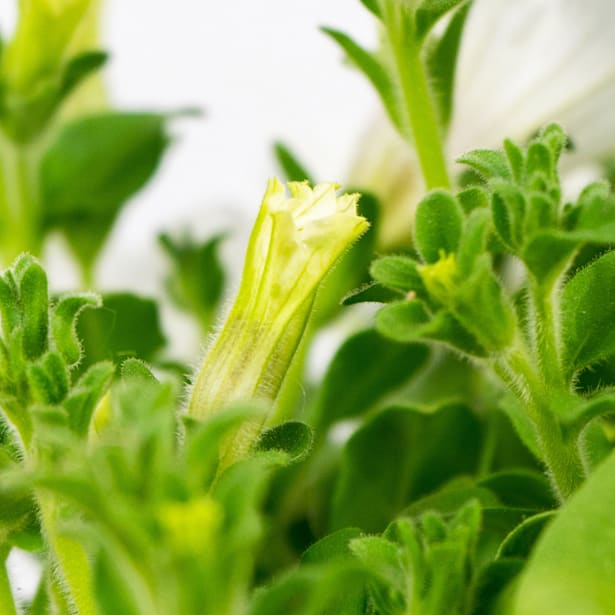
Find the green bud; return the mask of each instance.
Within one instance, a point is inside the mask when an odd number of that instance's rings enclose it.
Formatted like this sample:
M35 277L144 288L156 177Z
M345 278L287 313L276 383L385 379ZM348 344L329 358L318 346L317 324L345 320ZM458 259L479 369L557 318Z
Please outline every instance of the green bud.
M319 284L338 259L368 227L368 222L357 214L358 194L337 196L335 184L323 183L311 188L307 183L289 182L290 198L277 178L269 181L249 243L239 292L225 323L196 376L188 410L195 417L206 418L232 402L259 399L271 402L275 400L306 325ZM242 440L238 448L245 452L257 436L261 426L257 424Z

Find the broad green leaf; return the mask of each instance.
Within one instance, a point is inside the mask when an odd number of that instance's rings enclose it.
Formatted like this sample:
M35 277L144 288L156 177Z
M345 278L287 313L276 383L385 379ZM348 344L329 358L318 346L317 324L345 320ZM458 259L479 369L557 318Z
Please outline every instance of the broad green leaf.
M287 181L307 181L313 185L313 176L286 145L281 142L274 143L274 153L278 164L282 170Z
M146 183L154 172L169 141L165 131L166 117L159 114L109 112L77 119L65 125L43 155L40 171L40 191L45 226L62 228L80 261L87 266L91 265L114 220L123 204Z
M419 204L417 208L415 222L415 235L417 247L424 261L428 263L434 263L440 259L443 251L446 255L457 252L462 230L463 214L458 201L448 193L443 191L434 191L425 197Z
M419 344L401 344L382 337L375 330L367 330L358 333L346 340L332 360L319 391L313 412L314 422L318 431L324 433L327 427L338 420L359 416L374 406L376 402L397 389L412 378L425 364L429 354L426 346ZM373 357L378 357L376 363Z
M344 450L332 508L331 527L335 529L353 525L370 532L381 531L393 517L404 509L415 499L428 493L455 476L472 473L476 467L480 438L479 422L465 406L452 404L427 414L410 407L390 407L369 419L349 440Z
M103 308L85 311L80 317L77 326L78 337L83 341L84 361L77 367L82 371L95 362L111 359L119 363L127 357L136 357L150 362L166 342L161 329L157 303L150 299L127 293L114 293L103 296Z
M561 305L563 338L565 363L570 371L575 371L598 361L613 353L615 349L615 329L612 325L615 314L615 252L609 252L575 274L566 284L562 294Z
M615 612L615 593L613 589L613 572L615 565L615 529L612 512L615 508L615 452L592 473L588 479L563 507L555 519L545 530L532 553L529 562L522 575L513 612L518 615L606 615Z

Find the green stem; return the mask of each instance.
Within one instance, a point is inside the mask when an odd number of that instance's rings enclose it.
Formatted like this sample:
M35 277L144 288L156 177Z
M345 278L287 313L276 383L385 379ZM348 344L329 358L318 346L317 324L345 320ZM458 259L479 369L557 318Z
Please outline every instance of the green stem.
M0 615L17 615L17 608L16 608L6 567L6 560L11 549L3 546L0 549Z
M0 221L2 225L2 242L1 249L5 265L9 264L20 254L27 251L36 255L40 252L41 245L39 211L35 172L36 164L36 146L15 144L0 134Z
M440 128L427 80L425 69L421 55L421 46L413 32L396 35L392 31L391 38L394 58L404 101L407 120L411 129L423 176L428 190L439 188L450 188L450 184Z
M556 320L558 312L555 296L555 285L549 285L541 284L535 280L531 280L531 294L533 313L533 324L534 350L539 360L539 366L542 378L547 389L558 391L565 391L567 387L563 373L560 354Z
M53 497L45 494L39 494L38 498L44 532L57 566L57 572L69 598L79 615L95 615L97 611L95 603L92 580L91 564L83 546L73 538L64 535L58 530L57 519L57 506Z

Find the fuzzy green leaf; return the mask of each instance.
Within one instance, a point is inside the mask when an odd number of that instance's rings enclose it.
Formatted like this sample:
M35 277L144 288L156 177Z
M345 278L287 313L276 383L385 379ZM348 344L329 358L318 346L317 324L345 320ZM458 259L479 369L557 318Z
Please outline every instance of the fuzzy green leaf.
M327 427L339 420L359 416L369 410L378 400L391 393L408 381L425 365L429 354L427 347L421 344L402 344L385 339L374 330L366 330L358 333L348 339L337 352L328 369L316 400L313 412L313 421L318 431L324 433ZM378 357L378 361L374 362L374 357Z
M444 191L434 191L425 197L419 204L417 208L415 222L415 235L417 247L423 259L428 263L433 263L439 260L442 251L448 255L457 251L462 230L463 218L462 210L456 198Z
M417 269L417 265L416 261L409 257L403 256L384 256L372 262L370 269L370 274L374 279L385 287L405 293L413 291L421 298L426 298L427 294L421 277Z
M165 131L166 117L158 114L108 112L77 119L63 126L57 137L43 155L40 174L40 191L46 227L59 227L65 232L73 250L84 265L91 265L114 220L124 203L146 183L154 172L169 141Z
M495 150L474 150L464 154L456 160L458 163L466 165L478 172L480 176L487 180L495 179L497 178L507 180L511 179L511 173L505 157L502 152Z
M54 307L51 316L51 326L55 344L57 349L62 355L69 366L75 365L81 359L82 349L76 330L76 324L80 313L87 308L99 308L101 304L100 296L93 294L81 294L62 297Z
M46 351L48 342L48 330L49 324L47 278L43 269L35 260L25 255L16 263L15 268L19 281L19 292L21 304L23 333L22 346L25 358L32 360L36 360Z
M613 524L612 512L615 507L615 453L611 453L608 459L599 466L574 496L566 503L552 523L547 527L533 551L520 581L514 611L515 615L603 615L615 612L615 594L613 590L613 567L615 563L615 532Z
M423 39L435 24L446 14L455 8L467 2L467 0L423 0L415 12L416 34L419 40Z
M335 529L353 525L370 532L381 531L395 515L402 511L414 498L428 493L454 476L473 471L479 450L480 428L478 421L465 406L452 404L443 407L428 415L410 407L394 407L386 409L371 418L352 436L345 447L333 502L331 525ZM448 445L442 449L442 437Z
M575 274L564 287L561 302L564 351L566 364L570 370L574 371L592 364L615 352L615 329L612 325L615 315L615 252L609 252Z

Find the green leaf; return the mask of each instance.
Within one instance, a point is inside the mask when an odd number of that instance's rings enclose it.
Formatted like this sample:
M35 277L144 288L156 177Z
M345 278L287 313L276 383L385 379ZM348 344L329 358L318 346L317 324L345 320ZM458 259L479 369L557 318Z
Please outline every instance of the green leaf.
M314 183L312 174L306 168L297 158L289 148L284 143L278 142L274 144L274 153L278 164L282 170L287 181L307 181L313 185Z
M87 308L101 308L101 300L99 296L94 294L81 294L79 295L68 295L61 298L53 308L51 316L51 325L54 341L57 349L62 355L68 366L73 366L81 360L82 348L76 330L77 319L82 311Z
M109 362L101 362L93 365L83 374L72 388L68 397L63 403L69 415L69 425L76 434L83 436L87 434L93 413L104 392L110 383L115 371L114 365Z
M299 421L288 421L266 430L259 437L254 446L254 450L258 452L279 451L283 452L288 458L288 463L297 463L307 458L312 448L314 435L311 428L307 425Z
M447 192L441 191L434 191L425 197L419 204L417 208L415 222L415 234L417 247L424 261L428 263L434 263L440 259L442 253L451 254L457 251L462 230L463 218L462 210L457 200Z
M473 335L465 329L455 317L448 312L442 310L436 313L432 319L429 315L424 304L419 300L414 299L410 301L396 302L390 304L381 309L376 316L376 328L382 335L399 342L415 342L423 339L441 342L472 356L484 356L485 352Z
M70 59L64 70L59 94L60 98L64 98L70 93L88 76L102 67L108 61L108 53L101 51L87 51Z
M440 19L447 13L457 7L465 3L468 0L423 0L415 12L416 34L419 40L423 39L426 35L437 22Z
M301 560L305 564L321 564L341 560L345 560L353 556L350 547L351 541L361 536L361 530L357 528L344 528L326 536L309 547L303 554Z
M350 305L367 302L386 303L400 298L400 293L391 290L377 283L367 283L351 291L342 299L341 304L345 306Z
M554 521L546 528L534 550L520 580L514 611L515 615L603 615L615 612L615 593L613 589L613 567L615 563L615 535L612 512L615 508L615 452L599 466L559 512Z
M413 290L419 298L424 299L428 296L421 277L417 269L417 264L415 260L406 256L384 256L372 262L370 269L370 273L373 278L382 285L390 289L406 293Z
M493 150L474 150L464 154L456 160L458 163L467 165L476 171L484 179L489 180L497 178L507 180L511 179L511 173L505 157L501 151Z
M363 73L377 91L392 122L402 134L406 131L400 116L399 103L394 84L390 76L374 54L364 49L345 33L329 28L322 28L323 32L333 39L346 53L348 57Z
M360 0L363 5L371 12L377 17L381 18L381 10L379 0Z
M61 403L67 395L69 390L69 376L67 368L60 354L56 352L49 352L37 363L29 366L28 377L35 400L43 404L49 404L53 405Z
M575 274L564 287L561 300L562 330L566 332L563 338L565 363L572 372L585 367L613 353L615 349L615 329L612 325L615 314L615 252L609 252Z
M489 207L490 200L487 192L482 187L476 186L472 186L463 190L457 194L457 198L465 214L469 214L476 209L485 209Z
M558 275L568 262L572 254L580 242L570 234L555 230L546 230L533 235L523 248L522 257L528 268L538 280L547 282L554 276Z
M524 192L513 184L506 182L493 182L494 190L492 201L492 214L494 225L500 237L506 246L513 251L517 250L524 242L525 219L528 206Z
M549 522L553 520L557 514L555 511L546 511L532 516L525 520L510 533L509 533L501 544L497 554L497 558L509 558L516 557L525 559L529 556L534 545L540 535Z
M550 484L544 474L526 469L506 469L488 476L478 481L478 485L489 490L497 496L502 504L511 507L544 510L554 508L558 505L554 498Z
M160 323L158 307L154 300L127 293L115 293L103 295L103 308L85 311L79 319L77 326L78 337L83 341L84 360L78 367L82 371L95 362L111 359L118 363L128 357L136 357L146 361L152 361L165 342Z
M521 148L509 139L504 139L504 149L510 170L515 181L520 184L524 182L525 178L525 172L526 168L525 163L525 155Z
M22 343L23 352L26 359L35 360L47 350L49 321L47 279L45 272L35 260L28 256L23 256L17 262L14 268L19 280L19 292L21 304L23 334Z
M344 450L332 507L331 526L335 529L353 525L369 532L381 531L395 515L399 513L415 499L433 490L455 476L473 472L476 466L480 437L479 422L465 406L450 404L429 414L407 407L390 407L370 418L349 440Z
M153 174L169 141L165 131L166 116L158 114L109 112L80 118L64 125L43 156L40 171L40 192L45 226L62 228L79 260L86 266L91 265L114 220L124 203L146 183Z
M426 61L426 65L432 87L433 95L439 114L440 126L446 130L450 122L453 109L453 96L458 53L466 20L471 3L467 2L454 13L444 32L434 44L428 47Z
M328 426L342 419L360 416L373 407L375 403L407 382L425 365L429 354L427 347L420 344L402 344L385 339L373 330L367 330L358 333L346 340L334 357L328 369L316 400L313 412L314 423L318 432L325 433ZM373 357L378 357L376 363Z
M225 274L219 255L220 244L224 239L224 235L217 235L201 243L197 243L186 237L181 240L175 240L169 235L163 234L158 238L172 262L174 268L166 280L166 286L171 297L177 306L192 313L199 321L204 331L208 331L215 319L223 294L225 283Z

